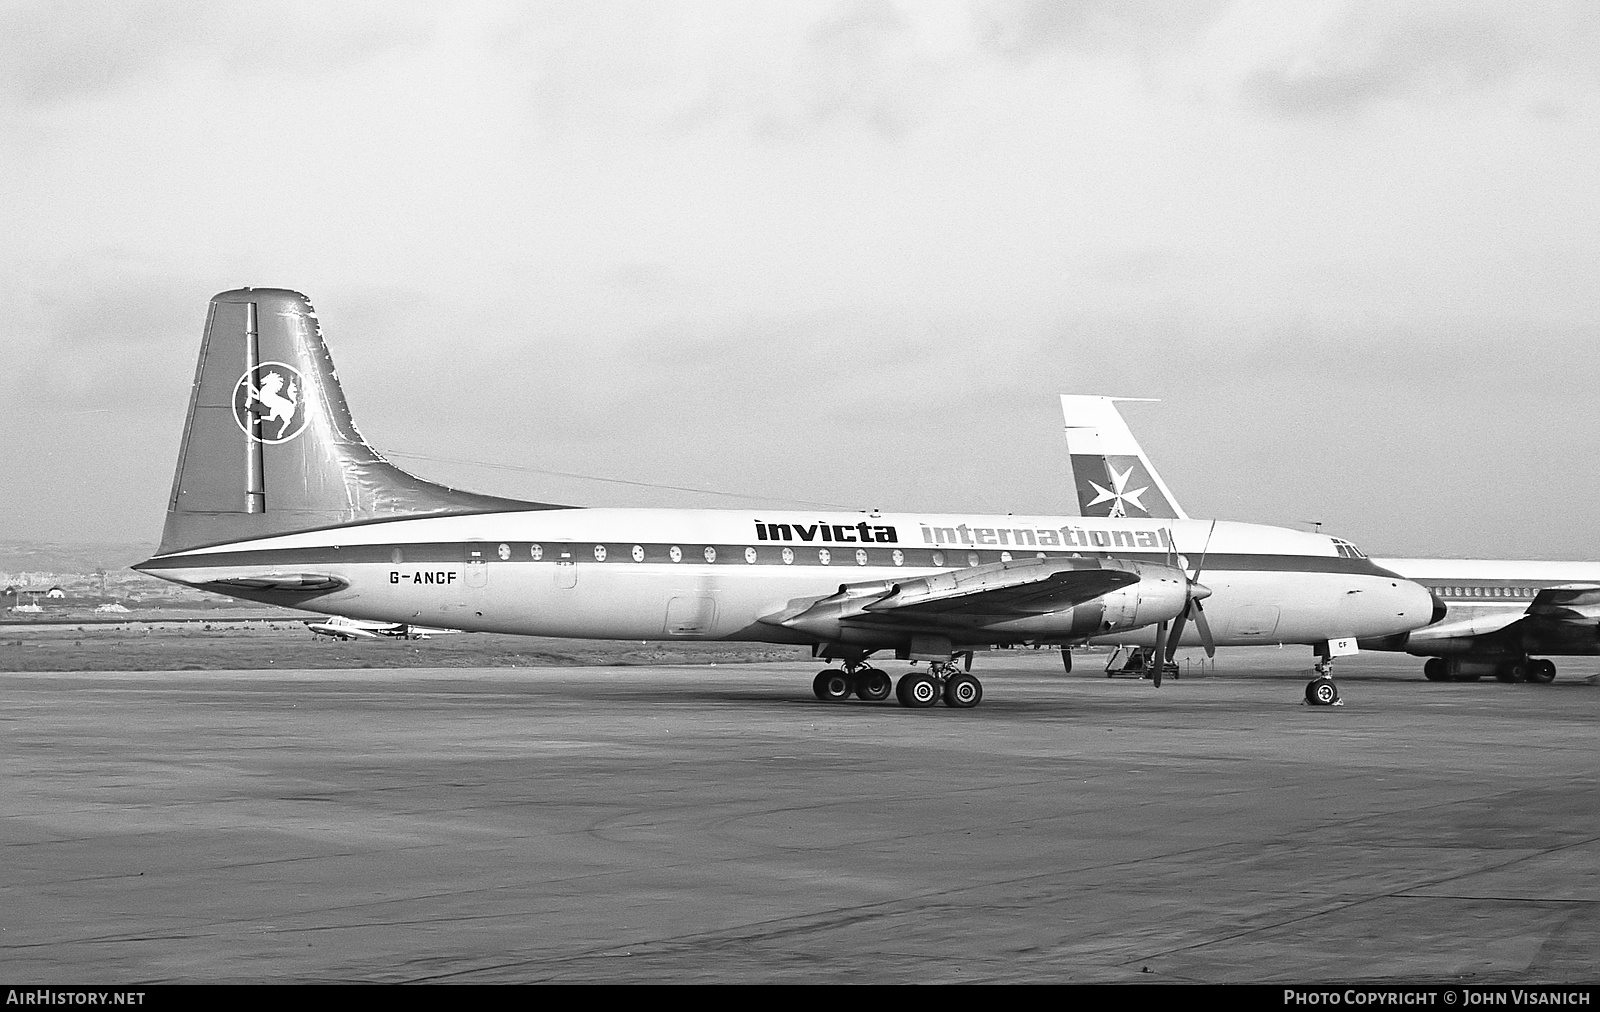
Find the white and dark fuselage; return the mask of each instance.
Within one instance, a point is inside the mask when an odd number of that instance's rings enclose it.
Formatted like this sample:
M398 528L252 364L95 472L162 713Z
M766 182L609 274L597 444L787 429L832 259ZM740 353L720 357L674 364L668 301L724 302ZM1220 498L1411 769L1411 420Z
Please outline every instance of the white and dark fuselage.
M1434 604L1424 590L1346 552L1330 537L1280 528L1189 520L1147 521L1066 517L607 509L544 509L386 520L197 548L157 556L139 568L174 581L329 614L459 629L564 637L725 639L813 643L825 637L770 621L798 601L835 594L844 585L899 583L963 569L1034 558L1132 560L1193 571L1211 592L1204 605L1217 644L1314 643L1332 638L1392 635L1426 622ZM1107 599L1093 626L1034 622L1030 627L958 630L951 638L956 647L1029 642L1154 641L1155 627L1134 630L1138 597L1162 592L1147 581ZM301 575L309 590L283 589ZM1183 642L1199 644L1192 625Z

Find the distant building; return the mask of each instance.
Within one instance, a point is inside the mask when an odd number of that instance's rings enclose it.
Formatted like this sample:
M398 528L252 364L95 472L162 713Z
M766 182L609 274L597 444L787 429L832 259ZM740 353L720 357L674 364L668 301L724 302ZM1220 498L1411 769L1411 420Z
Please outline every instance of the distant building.
M20 604L13 607L9 610L15 613L28 614L38 614L43 613L43 607L37 604Z
M53 586L45 593L45 597L53 599L65 599L66 595L64 590L59 586Z

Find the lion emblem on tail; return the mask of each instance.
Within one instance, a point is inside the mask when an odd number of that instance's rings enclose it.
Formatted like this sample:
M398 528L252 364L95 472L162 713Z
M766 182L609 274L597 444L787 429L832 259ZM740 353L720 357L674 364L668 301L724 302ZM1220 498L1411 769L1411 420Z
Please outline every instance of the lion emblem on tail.
M295 437L303 427L303 392L299 383L300 377L295 369L282 363L263 363L259 371L264 370L259 387L254 383L252 371L247 371L239 378L235 395L235 416L241 428L254 438L264 442L279 443ZM251 416L260 417L261 432L258 436L252 431ZM301 419L302 424L297 426L296 419ZM275 425L275 432L269 427Z

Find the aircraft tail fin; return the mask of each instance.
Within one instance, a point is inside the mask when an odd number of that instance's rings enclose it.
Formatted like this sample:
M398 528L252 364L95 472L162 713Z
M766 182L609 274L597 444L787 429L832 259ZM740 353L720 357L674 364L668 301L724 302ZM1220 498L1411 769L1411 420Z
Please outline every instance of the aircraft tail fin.
M1084 516L1183 519L1187 516L1157 472L1118 411L1116 401L1141 399L1078 395L1061 395L1068 450L1073 470L1080 514Z
M363 439L354 424L311 304L303 295L286 289L243 289L221 293L211 299L159 554L273 535L404 516L555 508L548 505L465 492L423 480L389 463Z

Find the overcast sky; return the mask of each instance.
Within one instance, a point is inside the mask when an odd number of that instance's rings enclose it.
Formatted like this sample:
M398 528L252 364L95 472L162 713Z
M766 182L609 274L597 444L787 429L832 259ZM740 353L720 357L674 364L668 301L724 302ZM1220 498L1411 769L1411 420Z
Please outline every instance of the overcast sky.
M1374 553L1595 559L1600 481L1600 24L1592 4L1187 2L366 4L51 2L0 6L0 539L152 541L159 535L208 297L239 285L295 287L313 300L363 434L416 473L483 491L583 505L738 506L810 503L920 511L1076 513L1056 393L1161 397L1127 410L1136 432L1191 515L1284 524L1315 518ZM677 486L762 497L744 500L651 486ZM644 483L579 481L548 470Z

